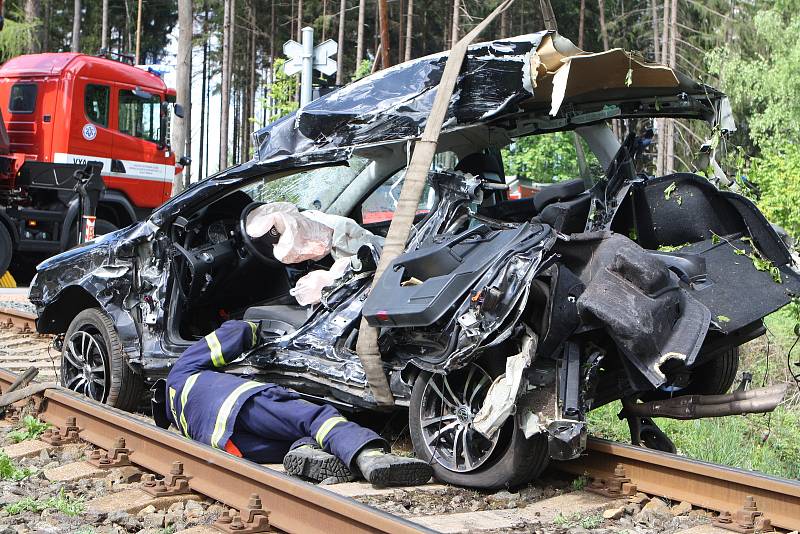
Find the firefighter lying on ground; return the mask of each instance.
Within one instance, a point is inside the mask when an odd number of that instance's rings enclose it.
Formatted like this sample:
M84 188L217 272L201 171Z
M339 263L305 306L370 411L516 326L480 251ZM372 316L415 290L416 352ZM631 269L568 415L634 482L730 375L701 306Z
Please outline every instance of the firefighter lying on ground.
M275 384L256 382L219 371L255 345L259 336L259 325L253 322L241 321L228 321L215 331L190 346L177 361L167 377L154 386L153 414L159 427L168 428L171 423L187 437L258 463L276 463L282 460L288 474L323 483L333 483L352 480L357 473L375 485L416 485L428 482L433 472L425 461L385 453L389 446L378 434L345 419L331 405L319 405L300 399L298 393Z

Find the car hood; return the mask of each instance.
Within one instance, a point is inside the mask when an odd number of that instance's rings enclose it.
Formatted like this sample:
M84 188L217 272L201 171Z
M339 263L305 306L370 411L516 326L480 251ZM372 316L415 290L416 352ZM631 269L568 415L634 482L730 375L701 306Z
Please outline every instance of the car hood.
M56 268L62 268L67 265L71 265L83 258L91 256L97 256L102 250L115 251L119 245L130 242L138 237L151 234L152 227L146 220L101 236L51 257L38 264L36 268L37 272L47 271Z

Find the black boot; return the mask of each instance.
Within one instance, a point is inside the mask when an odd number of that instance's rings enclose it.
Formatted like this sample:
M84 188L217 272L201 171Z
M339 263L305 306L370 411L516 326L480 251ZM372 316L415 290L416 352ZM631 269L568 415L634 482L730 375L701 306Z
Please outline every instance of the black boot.
M384 453L379 449L365 449L356 456L356 464L366 480L374 485L383 486L409 486L426 484L431 478L433 471L430 465L423 460Z
M293 449L286 454L283 464L287 474L299 477L323 484L333 484L351 481L355 479L349 468L338 458L314 445L307 444Z

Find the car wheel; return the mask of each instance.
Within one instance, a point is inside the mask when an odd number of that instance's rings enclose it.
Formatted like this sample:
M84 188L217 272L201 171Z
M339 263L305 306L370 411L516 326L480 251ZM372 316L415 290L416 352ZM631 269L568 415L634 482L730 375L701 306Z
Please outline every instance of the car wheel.
M718 395L727 393L731 388L736 378L740 361L739 347L732 347L710 360L691 369L688 381L684 387L670 387L650 392L642 396L642 400L648 401L653 400L659 400L684 395Z
M548 459L548 443L546 435L536 435L527 440L517 423L516 417L511 417L492 439L487 439L472 428L472 419L478 412L493 380L500 374L477 362L472 363L447 375L420 373L413 386L409 412L409 429L417 456L432 464L435 478L443 482L469 487L493 489L521 485L538 476L546 467Z
M118 228L112 223L107 220L98 218L95 222L95 236L97 237L116 231ZM75 224L70 230L70 235L66 245L68 249L77 245L77 226Z
M141 400L144 384L143 377L129 366L114 324L110 317L97 307L81 311L72 321L65 335L62 351L60 379L62 386L75 391L95 400L125 410L130 411L136 408Z

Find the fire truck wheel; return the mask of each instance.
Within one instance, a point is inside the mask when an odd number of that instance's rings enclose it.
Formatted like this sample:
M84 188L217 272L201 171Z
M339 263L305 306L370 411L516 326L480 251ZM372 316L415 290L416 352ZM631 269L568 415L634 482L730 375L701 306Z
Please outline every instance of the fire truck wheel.
M79 313L72 321L64 337L61 365L61 384L65 387L83 394L95 400L126 411L131 411L137 408L142 397L144 385L143 376L128 365L126 356L112 319L101 308L89 308Z
M107 220L98 218L95 223L95 236L98 237L117 230L118 228L112 223ZM68 240L67 249L71 248L77 245L77 227L74 225L70 231L70 236Z
M0 222L0 276L4 275L8 268L12 259L13 247L11 236L6 227Z

